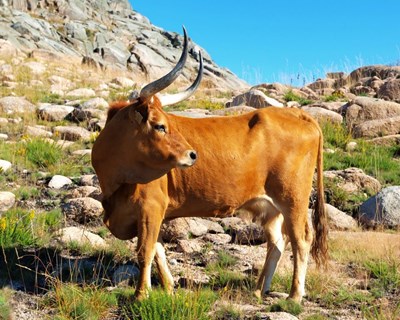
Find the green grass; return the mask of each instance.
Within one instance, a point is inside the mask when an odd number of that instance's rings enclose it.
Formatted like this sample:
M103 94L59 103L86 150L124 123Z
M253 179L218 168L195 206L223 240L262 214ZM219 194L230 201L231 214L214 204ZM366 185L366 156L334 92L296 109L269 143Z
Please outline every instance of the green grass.
M234 267L238 261L238 259L227 252L223 250L219 250L217 254L217 259L213 262L209 263L206 267L206 272L210 277L210 285L214 288L222 288L226 287L233 288L243 288L248 289L253 286L252 281L241 273L237 271L236 272Z
M36 212L33 210L27 210L19 208L15 208L7 211L8 212L3 213L0 219L0 247L6 248L40 246L46 244L49 240L52 232L60 226L62 214L59 209L46 212Z
M117 307L117 299L115 295L104 290L98 287L86 286L81 287L75 284L56 284L54 290L53 296L50 302L51 306L56 309L56 316L52 319L61 320L73 319L76 320L88 320L107 319L110 315L111 311Z
M289 300L284 299L286 300L280 300L276 303L269 307L267 309L271 312L284 312L289 313L295 316L299 315L303 310L300 304L297 303L292 300L288 299Z
M368 273L371 279L370 281L371 291L374 296L378 298L382 297L388 294L393 294L400 295L400 262L392 261L374 260L364 262L364 266Z
M290 101L294 101L298 102L301 106L307 105L312 103L312 100L307 99L295 94L292 90L287 91L283 97L284 100L288 102Z
M1 289L0 292L0 319L5 319L3 320L12 319L11 315L12 313L11 308L9 303L10 297L10 291L6 289Z
M167 294L166 292L158 290L151 291L148 298L140 302L134 302L123 307L124 313L127 319L158 320L172 319L177 320L206 320L210 319L209 314L208 314L217 298L217 294L208 289L204 289L195 291L187 291L180 289L173 295Z
M324 147L334 149L335 153L324 153L324 170L340 170L352 167L356 167L362 169L365 173L374 177L380 181L384 185L400 185L400 160L399 162L400 149L400 145L386 146L379 146L361 139L352 139L351 135L344 125L325 123L321 125L324 136ZM356 141L357 145L356 149L350 152L346 151L346 144L351 141Z

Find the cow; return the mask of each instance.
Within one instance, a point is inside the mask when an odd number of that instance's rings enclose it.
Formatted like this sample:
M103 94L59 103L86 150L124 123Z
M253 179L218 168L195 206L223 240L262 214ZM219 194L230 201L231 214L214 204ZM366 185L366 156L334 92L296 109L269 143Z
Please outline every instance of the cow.
M180 217L227 217L236 215L249 217L264 228L268 242L265 263L255 289L255 294L260 297L270 291L272 278L288 242L292 245L294 267L292 283L289 299L300 302L304 294L306 272L310 250L318 266L325 266L328 258L327 245L327 220L324 208L323 167L323 135L317 122L302 110L291 108L279 108L269 107L241 115L223 117L189 118L166 113L162 107L187 99L197 88L201 80L203 69L203 61L200 53L198 75L192 85L182 92L168 95L158 93L172 84L182 71L187 57L188 43L185 28L183 50L177 65L165 76L143 87L138 97L132 100L111 105L106 123L95 142L92 151L92 163L98 177L103 196L104 222L114 236L123 240L138 237L137 252L140 274L135 293L137 299L144 299L151 287L151 266L154 259L162 285L169 293L174 289L173 279L167 263L160 232L163 221ZM315 171L316 192L312 220L315 237L308 221L308 207Z

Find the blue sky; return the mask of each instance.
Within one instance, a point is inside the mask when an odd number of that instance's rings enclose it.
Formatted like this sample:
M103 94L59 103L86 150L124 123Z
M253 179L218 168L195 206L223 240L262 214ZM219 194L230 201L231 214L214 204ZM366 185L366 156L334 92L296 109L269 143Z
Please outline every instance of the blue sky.
M300 85L311 82L319 77L324 77L326 72L333 71L350 72L361 65L400 63L400 0L338 0L334 1L288 0L273 1L263 0L203 0L199 1L187 0L130 0L133 9L150 19L151 23L166 30L182 33L181 26L185 25L191 38L208 52L217 64L230 70L251 84L266 82L279 82Z

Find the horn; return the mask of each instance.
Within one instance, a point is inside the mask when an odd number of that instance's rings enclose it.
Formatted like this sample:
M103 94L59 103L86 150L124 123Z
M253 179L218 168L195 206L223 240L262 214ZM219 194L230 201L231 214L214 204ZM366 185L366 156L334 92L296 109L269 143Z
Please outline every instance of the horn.
M199 53L199 59L200 61L198 73L196 78L192 85L184 91L180 93L174 94L167 94L159 95L159 99L163 107L170 105L175 104L184 100L188 98L195 92L201 81L203 73L203 60L202 55L200 50Z
M184 26L183 27L184 37L184 41L183 50L180 58L178 62L174 68L167 74L161 78L155 81L148 84L140 90L140 99L145 100L149 98L167 87L174 82L174 81L181 73L185 64L187 58L188 50L188 39L186 30Z

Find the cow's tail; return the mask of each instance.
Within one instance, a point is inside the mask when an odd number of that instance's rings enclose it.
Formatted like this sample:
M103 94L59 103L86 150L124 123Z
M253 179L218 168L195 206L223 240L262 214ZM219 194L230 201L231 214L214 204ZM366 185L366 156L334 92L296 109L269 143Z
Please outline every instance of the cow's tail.
M319 131L319 144L317 160L316 198L316 199L312 213L312 220L314 231L314 235L311 250L311 254L316 262L318 267L322 266L325 268L327 267L328 257L328 246L327 242L328 232L328 223L326 214L325 210L324 199L323 172L323 135L321 130L318 124L315 122Z

